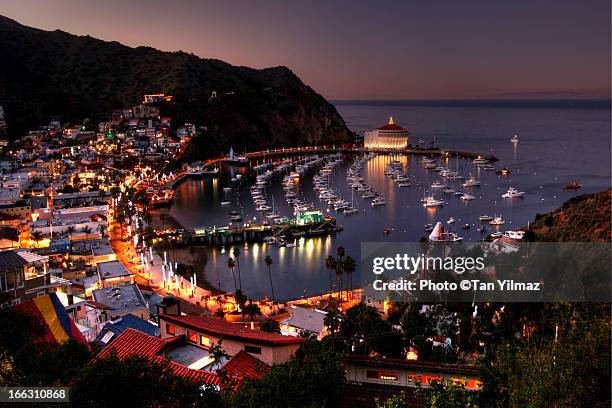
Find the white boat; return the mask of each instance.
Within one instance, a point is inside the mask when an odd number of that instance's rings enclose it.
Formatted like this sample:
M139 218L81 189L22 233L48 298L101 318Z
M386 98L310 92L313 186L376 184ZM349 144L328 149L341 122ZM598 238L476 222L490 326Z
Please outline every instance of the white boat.
M519 138L518 134L513 134L515 135L511 138L511 142L513 143L517 143L519 142Z
M411 185L411 183L409 182L399 182L397 186L400 187L410 187Z
M454 223L457 221L452 217L451 217L447 220L447 224L449 224L449 225Z
M507 192L502 195L502 198L515 198L522 197L527 193L519 191L516 189L512 187L510 187L507 191Z
M272 209L270 206L266 205L259 205L261 206L257 206L255 210L259 212L261 212L268 211Z
M452 188L447 188L443 190L443 193L447 194L451 194L455 193L455 190Z
M494 218L488 215L481 215L480 217L479 215L479 220L482 221L490 221Z
M434 189L434 188L437 189L445 188L447 187L443 182L439 181L434 181L434 183L432 183L431 188Z
M476 197L472 195L465 193L459 198L465 201L470 201L475 199Z
M519 231L505 231L503 235L504 237L516 240L520 240L524 238L525 232L523 231L517 230Z
M505 224L505 220L501 216L496 216L490 221L489 222L490 225L501 225Z
M488 160L482 157L483 156L478 156L477 158L473 160L473 163L477 165L480 164L484 164L488 163Z
M385 205L386 203L386 201L384 197L378 196L373 199L371 203L371 206L378 206Z
M498 238L503 236L503 233L501 232L495 232L490 234L491 238Z
M428 196L422 204L425 207L435 207L442 206L446 203L442 200L439 200L432 196L429 197Z
M223 201L219 204L222 206L227 206L231 204L231 202L229 201Z
M464 187L480 186L481 183L480 180L479 180L472 176L470 176L463 184Z

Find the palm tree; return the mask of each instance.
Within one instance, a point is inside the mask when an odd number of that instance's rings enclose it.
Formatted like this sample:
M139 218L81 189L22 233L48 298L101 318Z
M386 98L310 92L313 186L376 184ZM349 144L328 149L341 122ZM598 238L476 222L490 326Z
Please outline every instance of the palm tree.
M66 232L69 236L73 234L75 231L75 227L71 225L72 226L67 227Z
M87 225L81 228L81 233L82 231L85 235L89 235L92 231L92 229L88 226Z
M237 246L233 248L232 253L234 256L235 257L238 271L238 281L240 291L242 289L241 284L241 271L240 267L239 258L241 252L239 246L238 248Z
M348 290L352 292L353 288L352 275L354 271L355 273L356 268L356 264L355 260L351 257L347 256L344 261L344 263L343 268L347 275L347 282Z
M30 235L32 239L36 242L36 246L38 249L40 240L42 240L42 233L39 231L35 231L30 234Z
M234 273L234 269L236 265L234 259L231 257L229 257L227 261L227 265L231 272L233 279L235 287L235 291L238 291L238 287L236 281Z
M244 322L245 315L247 311L245 307L247 301L247 297L239 288L235 293L234 297L240 308L243 322Z
M339 294L338 299L340 305L342 302L342 278L344 273L343 266L344 266L342 261L338 260L337 261L335 266L336 278L337 276Z
M104 237L106 233L107 227L107 226L103 224L99 224L97 228L101 236Z
M329 255L325 260L325 266L328 270L329 276L329 291L331 297L332 287L332 269L334 269L336 264L336 259L331 255Z
M275 296L274 292L273 283L271 275L271 266L273 263L272 258L268 255L267 255L264 260L265 263L267 267L268 271L269 278L271 287L272 295L272 300L274 306L275 300Z
M249 299L247 304L243 307L243 313L244 313L248 314L252 322L255 318L255 316L258 316L262 314L260 309L258 305L254 303L252 299Z

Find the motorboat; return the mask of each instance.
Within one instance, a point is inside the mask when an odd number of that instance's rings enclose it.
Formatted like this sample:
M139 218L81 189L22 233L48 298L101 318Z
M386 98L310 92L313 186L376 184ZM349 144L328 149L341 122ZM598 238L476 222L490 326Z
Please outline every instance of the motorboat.
M511 173L511 172L508 168L504 167L501 169L496 171L496 174L501 175L507 175Z
M443 182L436 180L431 184L431 188L434 189L442 189L447 187Z
M515 198L522 197L527 193L519 191L516 189L512 187L510 187L507 191L507 192L502 195L502 198Z
M492 217L488 215L483 215L479 216L479 218L480 221L485 221L487 222L493 220L493 217Z
M384 205L386 204L386 200L384 197L378 196L376 197L374 197L371 203L371 206L379 206Z
M464 187L467 187L480 186L481 183L480 180L479 180L472 176L470 176L463 184Z
M452 217L451 217L447 220L447 224L452 224L456 222L456 220Z
M231 204L231 202L229 201L221 201L220 204L222 206L227 206Z
M474 200L476 197L472 195L465 193L460 198L461 200L468 201Z
M490 221L489 222L490 225L497 225L497 226L505 224L505 220L501 216L496 216Z
M242 221L242 216L236 211L231 211L230 213L229 211L229 216L230 222L238 222Z
M476 165L480 164L484 164L488 163L488 160L481 156L478 156L477 158L473 160L473 163Z
M515 144L519 142L519 138L518 134L513 134L515 135L511 138L511 142Z
M399 187L410 187L411 185L411 183L406 181L407 182L400 182L396 185Z
M431 197L427 197L425 201L421 204L425 207L435 207L442 206L446 203L442 200L439 200L432 196Z
M466 223L466 224L463 225L462 228L463 229L467 230L471 228L471 225Z
M523 231L517 230L519 231L505 231L503 235L504 237L516 240L520 240L524 238L525 232Z

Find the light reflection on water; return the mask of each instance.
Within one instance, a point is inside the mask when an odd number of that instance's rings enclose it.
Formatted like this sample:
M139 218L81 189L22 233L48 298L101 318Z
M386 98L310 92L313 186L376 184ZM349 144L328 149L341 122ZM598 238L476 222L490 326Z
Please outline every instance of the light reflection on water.
M496 120L491 120L491 109L443 109L447 122L435 122L431 108L411 108L421 114L412 116L407 112L391 112L398 123L407 124L425 138L435 132L441 145L466 150L483 150L494 153L500 160L496 167L508 166L513 173L505 177L482 171L465 160L450 159L443 164L467 176L470 172L482 181L482 186L469 189L478 199L465 203L457 197L442 195L449 204L441 208L423 208L420 202L426 187L439 178L438 174L422 168L419 157L379 156L365 164L362 173L368 183L387 198L387 206L373 208L358 195L357 202L361 213L350 216L330 212L345 229L334 236L300 239L296 248L279 248L263 243L241 244L240 265L244 291L251 297L258 298L271 294L264 258L268 255L273 258L272 273L276 298L284 299L322 292L329 287L329 274L324 265L324 259L341 245L359 264L360 244L364 241L414 241L425 235L424 225L453 217L458 221L450 227L467 240L480 240L478 216L482 214L502 214L507 222L501 230L524 226L538 213L550 211L577 193L560 189L562 184L577 179L585 186L578 194L603 190L609 187L609 117L606 111L564 111L537 109L496 109ZM225 195L222 190L236 174L246 174L246 169L230 168L217 179L189 180L178 188L171 215L186 227L228 225L228 211L235 210L256 216L247 186L243 185L231 206L219 206ZM208 259L206 277L210 283L228 290L233 290L233 281L226 264L230 249L212 248ZM394 159L401 160L414 178L411 187L398 188L384 174L385 163ZM333 186L350 202L351 192L344 178L350 160L342 165L331 178ZM272 196L282 214L289 216L292 211L285 201L279 179L268 190L269 204ZM316 203L322 211L328 211L313 193L311 172L300 181L299 192L307 201ZM500 197L510 185L528 193L524 199L506 200ZM519 128L521 141L517 146L508 141ZM343 106L340 110L344 117L364 113L347 111L350 107ZM588 161L575 160L576 152L583 152ZM375 119L368 119L367 128L377 126ZM473 226L467 231L460 228L465 222ZM382 235L385 228L393 229L390 235ZM353 282L359 282L360 273L356 271ZM388 115L380 111L381 121Z

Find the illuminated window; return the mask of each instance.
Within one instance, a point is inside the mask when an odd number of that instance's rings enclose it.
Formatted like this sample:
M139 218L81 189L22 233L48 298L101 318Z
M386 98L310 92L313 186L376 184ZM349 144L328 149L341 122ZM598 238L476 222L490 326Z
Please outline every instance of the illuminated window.
M367 378L370 379L374 379L388 381L395 381L399 380L399 375L398 373L390 372L385 372L372 370L368 370L366 374Z
M245 345L245 346L244 350L249 353L256 354L261 354L261 349L262 348L253 346Z
M166 330L167 334L174 335L175 335L175 326L170 324L166 324Z
M196 343L197 345L197 334L190 331L188 331L187 334L187 340L192 343Z
M210 339L202 335L201 337L200 335L200 343L201 345L206 347L210 347L211 341L210 343Z

